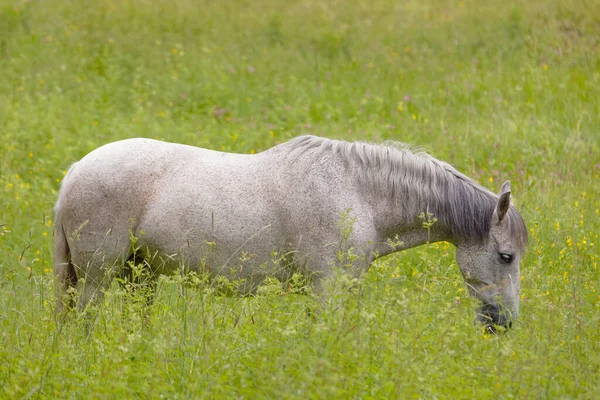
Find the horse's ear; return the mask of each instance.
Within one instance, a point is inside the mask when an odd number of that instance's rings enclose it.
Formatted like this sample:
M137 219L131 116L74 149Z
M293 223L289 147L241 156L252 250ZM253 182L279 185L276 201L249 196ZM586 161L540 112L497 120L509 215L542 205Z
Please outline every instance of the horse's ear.
M498 219L499 224L503 220L507 213L510 208L510 201L511 203L510 196L511 194L510 181L506 181L502 186L500 192L498 202L496 206L495 215Z

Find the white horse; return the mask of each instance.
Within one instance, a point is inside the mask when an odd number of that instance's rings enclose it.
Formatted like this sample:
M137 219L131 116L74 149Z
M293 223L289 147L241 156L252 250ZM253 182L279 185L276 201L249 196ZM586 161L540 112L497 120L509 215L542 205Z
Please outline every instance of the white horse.
M498 197L448 165L425 154L414 153L401 144L350 143L303 135L256 155L233 154L147 139L129 139L108 144L93 151L71 167L63 182L56 206L55 247L55 273L58 277L59 311L64 307L65 292L77 288L79 309L98 302L114 277L126 273L127 261L143 262L154 275L179 269L207 271L214 276L222 275L245 282L243 290L252 290L269 275L285 280L297 269L309 275L316 291L320 290L322 279L331 276L340 247L351 249L357 256L347 271L357 277L374 259L396 251L438 241L448 241L456 246L457 263L471 293L483 303L477 318L486 324L508 325L518 316L520 287L520 259L527 243L527 231L521 215L511 206L509 181L503 184ZM432 215L438 220L426 230L423 226L422 215ZM343 213L346 220L346 229L339 221Z

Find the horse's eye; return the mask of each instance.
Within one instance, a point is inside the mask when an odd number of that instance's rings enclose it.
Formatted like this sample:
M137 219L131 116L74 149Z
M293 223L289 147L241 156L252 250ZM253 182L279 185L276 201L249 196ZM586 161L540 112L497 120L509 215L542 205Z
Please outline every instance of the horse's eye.
M514 259L513 255L504 253L499 253L500 259L503 263L510 264L513 260Z

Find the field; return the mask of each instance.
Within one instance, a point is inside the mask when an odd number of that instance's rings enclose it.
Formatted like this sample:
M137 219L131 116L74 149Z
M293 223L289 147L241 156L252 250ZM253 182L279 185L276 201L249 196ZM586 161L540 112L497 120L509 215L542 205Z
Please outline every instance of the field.
M0 0L0 398L549 398L597 398L600 388L600 61L600 3L596 1L538 0L316 1L151 1L143 0L83 2ZM53 207L62 178L71 164L105 142L131 137L150 137L232 152L255 153L302 134L376 142L392 139L413 144L448 162L495 192L510 178L516 203L528 226L530 243L522 265L521 318L507 334L492 335L473 323L475 304L468 296L454 258L454 248L445 242L428 245L378 260L354 290L339 290L314 314L315 298L304 293L301 280L287 288L272 280L251 297L223 296L201 276L161 278L154 304L147 309L142 297L113 284L97 314L97 323L88 337L83 319L76 316L63 325L55 323L52 264L53 250Z

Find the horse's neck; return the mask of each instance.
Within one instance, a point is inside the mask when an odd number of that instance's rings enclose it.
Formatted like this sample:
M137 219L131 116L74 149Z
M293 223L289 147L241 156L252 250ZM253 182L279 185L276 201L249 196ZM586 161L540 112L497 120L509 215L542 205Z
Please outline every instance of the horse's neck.
M450 229L442 226L436 222L430 225L430 222L416 218L413 222L406 226L398 227L388 227L380 230L380 244L377 249L380 256L383 256L393 252L406 249L420 246L429 243L433 243L441 241L446 241L453 242Z
M392 252L419 246L424 244L442 241L447 241L455 243L452 233L451 227L446 226L433 215L427 212L429 199L422 195L420 203L406 199L407 203L403 206L395 199L379 203L379 208L376 213L377 228L380 238L380 246L378 246L378 253L382 256Z

